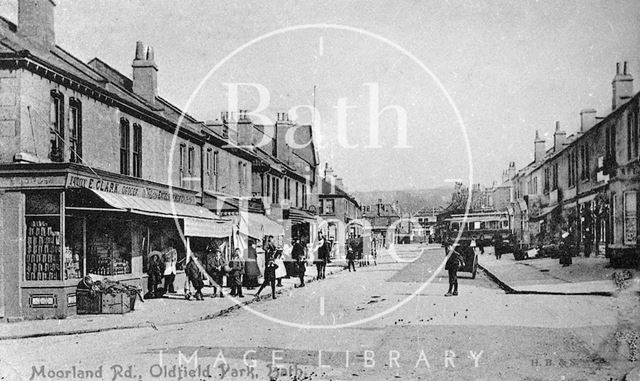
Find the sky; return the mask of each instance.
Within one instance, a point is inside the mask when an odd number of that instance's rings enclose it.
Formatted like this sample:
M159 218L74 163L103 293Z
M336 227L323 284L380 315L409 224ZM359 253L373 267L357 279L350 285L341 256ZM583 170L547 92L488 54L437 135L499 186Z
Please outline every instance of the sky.
M136 40L154 47L160 95L203 121L214 119L229 108L229 84L252 83L239 86L239 109L255 110L266 98L259 93L258 85L269 94L269 108L259 113L275 120L276 113L315 103L318 112L314 118L306 107L300 108L298 123L313 123L321 162L329 162L349 190L360 191L440 187L456 179L487 185L500 180L502 171L513 160L519 169L532 161L534 132L538 129L550 148L556 120L569 135L579 129L579 110L594 107L602 117L611 110L611 84L617 62L628 61L630 74L640 77L640 1L405 1L292 1L59 0L56 9L56 43L86 62L96 56L130 77ZM18 0L3 0L0 13L15 21ZM401 132L401 114L406 115L405 133ZM255 43L233 52L256 39Z

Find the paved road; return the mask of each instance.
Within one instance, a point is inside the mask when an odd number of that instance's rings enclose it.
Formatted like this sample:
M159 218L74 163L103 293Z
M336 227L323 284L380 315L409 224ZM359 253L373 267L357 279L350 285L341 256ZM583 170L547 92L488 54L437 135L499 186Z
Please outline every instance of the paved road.
M409 379L564 380L599 380L618 379L632 367L612 354L609 358L602 355L612 344L606 340L615 330L620 303L613 298L582 296L507 295L480 272L474 281L463 273L460 280L460 297L444 298L448 282L445 272L435 273L445 258L441 247L402 246L395 255L382 257L378 265L359 269L354 274L344 271L329 278L292 291L274 301L267 299L251 305L253 311L237 310L217 319L189 324L80 335L7 341L0 344L0 371L8 379L79 379L83 370L101 371L103 379L126 379L291 380L295 379L326 380L356 379L365 380ZM433 276L433 282L423 287L423 282Z

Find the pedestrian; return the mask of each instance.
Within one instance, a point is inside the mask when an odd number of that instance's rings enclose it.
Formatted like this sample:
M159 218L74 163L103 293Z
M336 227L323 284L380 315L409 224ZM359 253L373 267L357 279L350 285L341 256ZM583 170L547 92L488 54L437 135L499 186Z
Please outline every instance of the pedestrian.
M274 262L277 266L275 272L276 281L277 281L276 287L283 287L282 282L282 278L286 277L287 273L286 272L285 264L283 260L283 254L282 250L276 250L274 254Z
M244 286L248 289L251 290L259 285L258 279L261 274L258 266L257 259L257 251L255 241L251 238L247 252L247 257L245 261L245 275L243 279Z
M562 241L561 246L561 254L559 259L559 263L564 267L570 266L572 263L572 258L574 247L573 236L570 232L563 229L561 236Z
M347 246L347 253L346 257L347 261L347 266L350 273L351 271L352 267L354 272L356 271L355 264L355 252L352 246L348 243Z
M163 254L164 272L164 278L165 282L164 286L166 293L175 293L174 284L175 277L177 272L177 258L178 260L177 252L175 248L175 241L171 239L168 246L165 250Z
M306 270L306 259L305 248L301 242L300 238L296 238L293 246L291 255L294 262L295 272L300 280L300 284L296 287L305 287L305 282L304 278Z
M203 300L202 289L204 287L204 283L202 278L203 276L193 256L191 256L187 265L185 269L185 274L190 282L193 286L196 291L195 294L195 300Z
M317 271L317 279L325 279L325 271L327 262L328 254L326 251L327 248L326 243L324 236L321 231L319 234L318 244L316 253L316 257L314 261L316 265Z
M275 288L276 290L276 273L278 266L273 258L268 260L267 264L265 265L264 280L258 291L255 296L258 300L260 298L260 294L265 287L269 284L271 288L272 299L276 299Z
M230 274L229 278L231 281L231 289L230 296L238 296L239 298L243 298L242 285L242 280L245 269L244 261L241 255L241 252L239 248L236 248L233 256L231 260L229 265L230 269Z
M161 252L153 250L150 254L147 273L148 277L148 291L146 295L145 294L145 299L149 299L154 298L161 296L161 293L158 292L158 284L161 283L164 270L162 261L160 260Z
M266 236L265 241L264 249L265 251L265 263L270 259L274 259L275 257L276 247L273 241L274 236L268 235L270 236Z
M465 266L463 257L459 251L458 252L459 248L451 246L451 248L449 257L445 265L445 269L448 270L449 284L449 289L445 296L458 296L458 284L457 273L458 269Z
M206 269L208 273L214 281L213 288L213 296L216 297L218 293L218 287L219 289L219 296L224 298L223 289L223 284L224 268L227 264L222 254L221 250L217 249L213 255L207 257L207 264Z

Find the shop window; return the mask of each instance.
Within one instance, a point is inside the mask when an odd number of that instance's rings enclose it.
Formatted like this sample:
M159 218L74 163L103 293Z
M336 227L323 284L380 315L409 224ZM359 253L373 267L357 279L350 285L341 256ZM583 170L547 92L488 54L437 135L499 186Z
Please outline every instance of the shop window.
M81 217L71 216L65 216L65 247L63 253L63 273L64 279L77 279L81 278L85 275L85 268L84 263L86 247L85 248L86 240L86 219Z
M76 98L70 98L69 103L69 126L70 138L69 136L70 144L70 162L82 163L82 103Z
M128 120L123 117L120 121L120 173L124 175L129 175L130 171L129 163L130 153L130 125Z
M51 119L50 134L50 149L49 158L55 162L62 162L64 159L63 151L64 151L65 136L64 127L64 95L60 92L56 90L51 90L51 114L50 121Z
M108 218L101 217L93 219L87 223L87 248L88 254L86 260L88 272L101 275L110 275L131 274L132 241L131 236L131 223L127 222L123 223L122 219Z
M25 218L26 234L25 267L25 281L49 281L62 280L62 258L61 251L62 241L60 227L60 192L32 192L26 193Z
M637 241L637 192L625 192L624 195L624 244L629 245L636 245Z
M133 126L133 143L132 158L133 162L132 171L132 175L135 177L142 178L142 128L140 124L135 123Z

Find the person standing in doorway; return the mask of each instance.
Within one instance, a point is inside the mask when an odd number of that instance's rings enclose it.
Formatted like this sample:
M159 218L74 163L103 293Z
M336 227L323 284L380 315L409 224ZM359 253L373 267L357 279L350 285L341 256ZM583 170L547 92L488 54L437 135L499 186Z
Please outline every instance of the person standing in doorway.
M230 296L238 296L239 298L243 298L242 285L242 280L244 272L245 267L243 258L242 258L240 249L236 248L233 256L230 262L230 269L231 289Z
M464 267L464 261L462 256L457 246L452 246L451 248L449 257L445 265L445 269L448 270L449 284L449 289L445 296L458 296L458 283L457 272L459 268Z
M166 293L175 293L174 282L177 270L177 261L178 257L177 252L175 248L175 241L171 239L167 248L163 253L164 273L164 278L165 280L164 285Z

